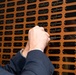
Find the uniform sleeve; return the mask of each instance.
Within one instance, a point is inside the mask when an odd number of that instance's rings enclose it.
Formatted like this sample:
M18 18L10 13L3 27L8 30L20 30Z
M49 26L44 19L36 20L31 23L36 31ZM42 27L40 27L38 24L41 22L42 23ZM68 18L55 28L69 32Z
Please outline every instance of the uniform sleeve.
M26 63L22 71L22 74L20 75L52 75L54 71L54 68L51 62L47 56L42 52L38 50L32 50L34 51L30 51L27 56L26 61Z
M26 60L27 59L23 57L19 51L10 61L10 64L7 64L7 65L3 67L3 69L15 75L20 75L21 72L25 64ZM0 75L1 75L1 74L0 73Z

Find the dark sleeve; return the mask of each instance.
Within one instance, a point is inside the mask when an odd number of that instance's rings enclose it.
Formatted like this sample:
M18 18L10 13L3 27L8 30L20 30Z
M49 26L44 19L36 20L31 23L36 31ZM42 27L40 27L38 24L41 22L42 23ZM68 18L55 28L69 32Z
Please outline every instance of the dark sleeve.
M6 70L4 70L0 65L0 75L15 75L11 73Z
M27 56L26 61L26 63L24 67L21 75L52 75L54 71L54 68L51 62L47 56L42 52L38 50L32 50L34 51L30 51Z
M21 72L23 67L24 67L26 60L20 53L19 51L10 61L10 64L8 64L2 68L9 72L15 75L20 75Z

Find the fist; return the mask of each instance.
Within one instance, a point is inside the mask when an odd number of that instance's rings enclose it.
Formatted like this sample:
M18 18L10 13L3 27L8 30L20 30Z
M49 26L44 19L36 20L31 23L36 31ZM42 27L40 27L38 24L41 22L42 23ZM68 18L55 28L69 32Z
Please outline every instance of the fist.
M47 32L45 32L43 27L35 26L35 27L29 30L28 38L29 44L29 50L33 50L38 49L42 51L43 53L44 49L49 41L50 40L49 35Z

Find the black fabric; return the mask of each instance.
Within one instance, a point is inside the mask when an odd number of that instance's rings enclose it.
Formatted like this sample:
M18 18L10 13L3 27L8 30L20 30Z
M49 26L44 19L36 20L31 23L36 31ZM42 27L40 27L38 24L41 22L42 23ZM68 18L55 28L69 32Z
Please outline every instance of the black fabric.
M32 50L34 51L30 51L28 54L26 59L19 54L21 53L19 53L14 57L10 60L10 64L9 64L2 68L1 66L0 69L0 75L52 75L54 70L54 68L52 64L48 58L44 53L39 50Z
M6 70L4 70L0 65L0 75L15 75L11 73Z
M34 50L30 52L29 51L27 58L26 59L26 63L24 67L21 75L52 75L54 70L54 68L48 57L42 52L39 50Z
M21 75L21 72L25 64L26 60L20 53L19 51L10 61L10 64L5 65L7 66L2 67L9 72L16 75Z

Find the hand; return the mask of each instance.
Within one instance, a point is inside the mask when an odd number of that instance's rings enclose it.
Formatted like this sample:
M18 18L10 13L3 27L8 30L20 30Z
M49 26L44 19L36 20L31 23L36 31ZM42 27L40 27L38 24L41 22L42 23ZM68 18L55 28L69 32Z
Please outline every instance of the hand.
M35 26L35 27L29 30L28 38L29 40L29 48L30 46L29 51L37 49L40 49L43 53L44 49L49 41L50 40L49 35L47 32L45 32L43 27Z

